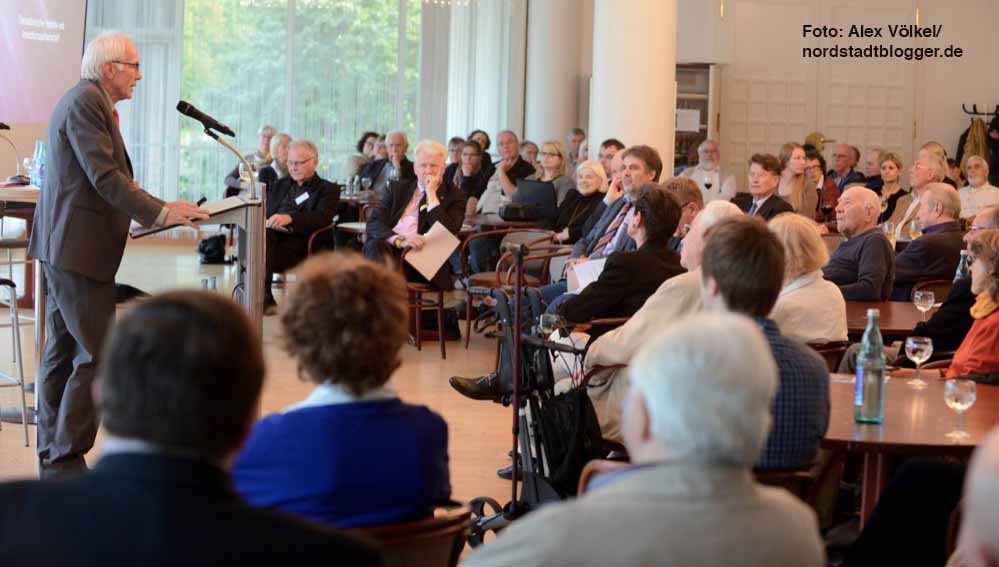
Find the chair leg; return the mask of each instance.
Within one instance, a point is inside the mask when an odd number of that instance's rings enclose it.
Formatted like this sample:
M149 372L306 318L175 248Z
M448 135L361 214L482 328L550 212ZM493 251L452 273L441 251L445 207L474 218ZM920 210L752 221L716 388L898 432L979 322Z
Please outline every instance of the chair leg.
M418 351L422 351L422 311L423 307L422 302L422 294L419 292L413 292L414 299L413 304L415 308L415 332L416 346Z
M466 292L466 304L465 308L466 312L466 328L464 342L464 346L466 350L468 349L472 327L472 296Z
M438 330L441 353L442 359L446 359L446 347L445 343L446 341L444 321L444 310L443 306L444 300L444 295L442 290L437 290L437 308Z
M10 286L10 304L13 341L16 360L16 364L18 384L20 391L20 403L25 444L25 448L29 446L28 425L26 406L25 381L23 367L23 358L21 350L21 345L19 321L18 317L16 289Z

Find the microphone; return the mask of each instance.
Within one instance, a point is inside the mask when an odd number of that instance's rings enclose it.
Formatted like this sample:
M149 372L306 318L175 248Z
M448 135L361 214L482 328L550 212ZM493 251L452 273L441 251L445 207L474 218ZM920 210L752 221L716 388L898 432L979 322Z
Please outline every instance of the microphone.
M11 129L10 126L4 123L0 122L0 130L9 130Z
M202 123L206 129L213 129L218 131L223 134L234 137L235 133L232 129L200 111L188 102L181 100L176 107L179 112Z

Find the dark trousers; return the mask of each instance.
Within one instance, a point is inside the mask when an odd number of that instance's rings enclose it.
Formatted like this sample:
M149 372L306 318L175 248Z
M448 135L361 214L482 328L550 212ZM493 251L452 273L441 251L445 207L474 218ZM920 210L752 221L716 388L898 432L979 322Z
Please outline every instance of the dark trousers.
M368 239L363 246L363 253L366 258L373 261L385 263L393 269L397 269L402 250L396 248L384 240L376 239ZM436 286L446 291L452 290L453 286L446 262L430 281L408 264L403 264L403 274L407 281L417 283L432 283Z
M299 234L289 234L267 228L266 233L267 240L266 245L264 294L265 304L274 304L275 302L271 289L271 285L274 273L289 270L293 268L308 256L308 238Z
M43 263L47 289L46 318L47 340L43 356L38 393L38 408L37 448L41 477L47 477L69 471L86 469L84 455L93 447L98 427L98 421L92 396L92 386L99 354L115 313L115 286L113 282L101 282Z

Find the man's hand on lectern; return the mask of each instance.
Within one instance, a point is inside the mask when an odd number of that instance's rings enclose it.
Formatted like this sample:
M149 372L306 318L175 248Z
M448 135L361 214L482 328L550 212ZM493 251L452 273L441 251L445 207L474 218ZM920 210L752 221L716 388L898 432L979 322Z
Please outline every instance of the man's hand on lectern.
M165 226L175 225L179 224L188 226L195 227L193 220L201 220L209 218L209 212L191 201L175 201L164 204L168 211L167 217L164 222Z
M275 214L266 220L266 227L273 229L280 229L292 224L292 217L287 214Z

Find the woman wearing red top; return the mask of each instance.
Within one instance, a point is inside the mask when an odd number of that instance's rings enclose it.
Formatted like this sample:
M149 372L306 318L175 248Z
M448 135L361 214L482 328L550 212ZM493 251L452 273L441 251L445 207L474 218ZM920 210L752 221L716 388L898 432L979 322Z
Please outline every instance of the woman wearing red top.
M971 309L971 314L975 321L953 358L951 365L947 372L947 377L977 374L986 374L999 372L999 302L999 233L999 229L983 230L972 242L970 246L971 255L972 291L978 297Z

